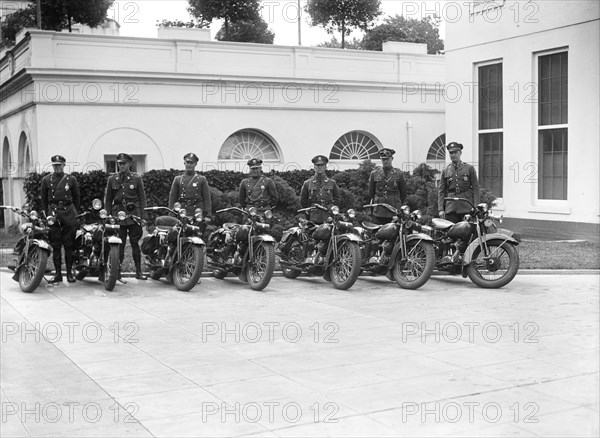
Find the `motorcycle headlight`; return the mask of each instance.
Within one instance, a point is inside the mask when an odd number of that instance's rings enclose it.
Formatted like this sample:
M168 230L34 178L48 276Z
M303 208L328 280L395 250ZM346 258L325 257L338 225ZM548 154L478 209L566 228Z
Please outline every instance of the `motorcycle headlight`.
M338 215L339 213L339 207L337 206L332 206L331 209L332 214L334 215Z
M186 216L186 210L184 209L180 209L179 211L179 215L181 218L185 218Z
M401 208L401 210L405 215L409 215L410 213L410 209L407 205L403 205Z
M347 212L348 217L353 218L355 218L356 215L355 210L351 209L350 208Z
M100 210L102 207L102 201L99 199L94 199L92 202L92 208L95 210Z
M257 214L257 209L254 207L250 207L248 210L249 215L253 216Z
M266 210L265 213L265 217L268 221L269 220L273 218L273 214L271 210Z
M486 212L488 211L488 207L487 203L482 203L478 204L478 209L481 211Z
M421 220L422 218L422 212L419 210L417 210L413 212L414 215L417 220Z
M26 234L30 232L32 227L32 224L28 222L21 224L19 226L20 231L24 234Z
M181 204L179 202L175 202L173 208L174 211L179 212L181 209Z
M108 215L106 210L105 209L101 209L99 212L99 217L102 219L106 219Z
M49 226L53 226L55 224L56 220L54 216L48 216L47 218L47 222Z
M30 215L31 220L35 220L34 221L38 219L38 213L34 210L32 210L30 214Z
M126 218L126 213L123 211L119 211L117 215L118 219L121 221L125 220Z

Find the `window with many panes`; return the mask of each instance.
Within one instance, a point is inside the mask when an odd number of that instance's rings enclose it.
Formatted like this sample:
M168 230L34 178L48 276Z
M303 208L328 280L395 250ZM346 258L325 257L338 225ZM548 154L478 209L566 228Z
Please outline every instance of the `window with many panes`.
M496 196L501 198L503 194L503 119L502 62L478 66L478 116L479 152L479 180L481 186L490 190Z
M568 175L568 51L538 56L538 83L539 89L538 112L538 199L567 200Z

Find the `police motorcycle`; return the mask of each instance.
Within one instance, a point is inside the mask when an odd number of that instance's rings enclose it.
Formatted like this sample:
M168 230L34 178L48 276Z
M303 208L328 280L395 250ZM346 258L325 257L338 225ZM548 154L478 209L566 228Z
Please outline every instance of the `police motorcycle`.
M110 216L102 206L102 200L94 199L90 210L84 212L77 216L82 222L76 232L73 250L73 269L75 278L81 281L87 276L98 276L99 280L103 282L106 291L113 291L119 275L119 250L122 240L119 236L120 225L119 221L125 218L125 212L119 212L117 218Z
M173 283L179 291L190 291L199 281L203 270L205 247L205 243L201 237L201 230L204 219L202 210L198 208L194 211L194 216L187 216L185 208L182 208L180 203L176 202L173 209L166 207L158 206L145 208L146 211L165 212L169 214L158 216L154 222L154 230L142 240L141 250L145 257L146 266L150 273L150 279L159 280L162 276L166 277L167 282Z
M437 218L432 219L432 227L422 227L433 237L436 256L436 269L454 274L461 274L464 279L468 276L473 283L482 288L499 288L508 284L517 274L519 267L519 256L516 247L520 242L520 238L511 231L497 228L495 221L501 224L504 217L494 215L486 203L480 203L475 207L468 199L447 197L444 202L449 200L467 202L471 208L471 213L464 216L464 220L455 224L445 219Z
M242 224L234 223L225 223L219 228L210 234L207 249L207 260L214 277L218 279L224 279L230 272L239 276L240 280L246 281L253 290L262 291L269 283L273 275L275 264L275 255L274 251L275 239L270 234L270 226L266 221L272 220L273 214L270 208L261 215L255 207L251 207L246 210L236 207L230 207L216 211L216 213L234 212L241 213L245 219Z
M353 224L348 222L337 206L332 206L330 210L318 203L312 206L298 210L298 212L308 214L313 210L329 211L331 215L324 224L318 225L304 218L300 218L298 227L292 227L284 232L279 246L281 267L285 278L294 279L304 272L310 275L321 275L338 289L347 290L353 285L360 274L361 266L361 238L353 232Z
M394 214L390 223L379 225L366 221L362 221L362 227L354 227L362 237L364 242L362 257L362 270L375 276L384 274L390 279L394 279L399 286L406 289L416 289L424 285L430 278L434 269L435 259L433 240L428 234L422 233L422 226L420 222L422 215L420 211L416 210L411 213L408 206L402 206L399 210L386 203L375 203L362 206L365 208L383 207Z
M15 272L12 279L18 282L22 291L29 293L34 291L39 285L46 271L47 260L52 251L48 238L49 227L55 223L56 219L53 215L42 219L35 210L29 211L17 207L9 206L0 206L0 209L6 209L11 210L27 220L19 226L20 230L23 234L16 244L12 253L18 257L8 263L8 267Z

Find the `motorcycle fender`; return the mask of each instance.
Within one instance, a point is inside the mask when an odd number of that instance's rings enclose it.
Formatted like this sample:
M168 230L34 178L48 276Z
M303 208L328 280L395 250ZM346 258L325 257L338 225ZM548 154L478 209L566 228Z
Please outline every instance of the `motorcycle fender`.
M205 243L201 238L197 237L186 237L182 239L182 243L191 243L195 245L200 245L204 246L205 244Z
M253 236L252 239L253 243L266 242L274 243L276 242L273 236L264 234L266 235Z
M497 233L489 234L483 237L483 242L490 242L494 241L502 243L509 242L514 245L518 245L518 242L513 238L509 236L503 234ZM469 245L465 252L463 259L463 265L466 265L470 263L475 249L479 247L479 241L480 240L476 239Z
M49 243L43 240L35 239L34 238L31 242L32 245L35 245L45 250L50 251L50 247Z
M116 236L109 236L108 239L108 243L111 244L122 244L122 239Z
M429 236L423 233L416 233L408 235L407 235L405 240L407 243L414 240L423 240L433 242L433 239Z
M337 236L337 240L338 244L339 244L347 240L349 240L358 243L362 243L363 240L357 235L355 234L346 233L339 236Z

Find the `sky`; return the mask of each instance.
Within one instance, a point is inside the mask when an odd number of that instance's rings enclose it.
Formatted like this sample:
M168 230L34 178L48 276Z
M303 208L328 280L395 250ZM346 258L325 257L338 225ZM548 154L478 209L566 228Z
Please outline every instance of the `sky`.
M108 17L114 19L121 24L120 33L123 36L148 37L153 38L157 36L156 22L163 19L189 21L190 17L186 9L188 4L186 0L115 0L113 6L108 12ZM298 45L298 0L262 0L263 7L261 13L263 18L275 34L275 45ZM417 1L381 0L381 8L383 12L378 21L390 15L400 14L412 18L419 19L423 16L435 13L442 16L444 1ZM312 46L331 40L331 36L323 28L310 26L307 15L302 12L301 21L301 45ZM221 21L215 21L210 27L212 40L221 26ZM364 35L359 31L355 31L349 38L356 37L360 39ZM444 39L444 25L442 24L439 32ZM300 0L303 9L307 0ZM340 33L334 33L337 39L341 40Z

